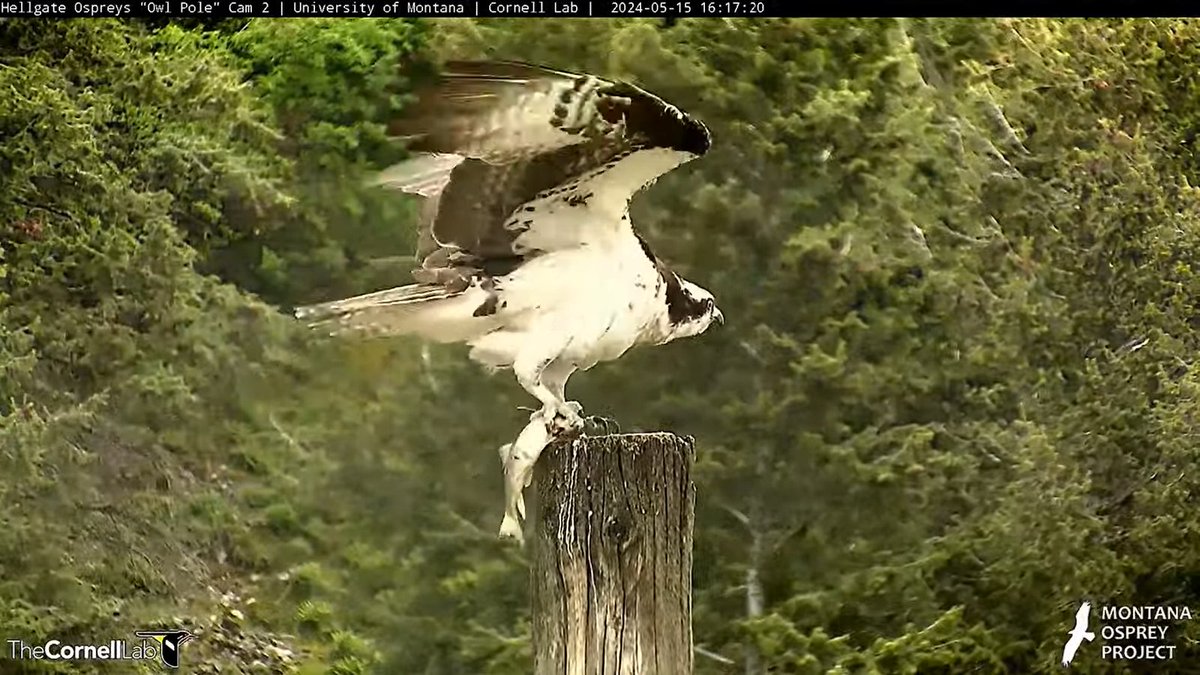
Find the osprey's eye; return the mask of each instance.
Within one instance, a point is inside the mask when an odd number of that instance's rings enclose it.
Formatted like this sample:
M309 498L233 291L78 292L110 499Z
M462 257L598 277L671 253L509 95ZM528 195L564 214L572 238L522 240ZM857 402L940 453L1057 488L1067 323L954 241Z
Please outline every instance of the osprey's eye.
M703 302L703 306L706 312L711 312L715 305L714 300L710 298L706 298Z

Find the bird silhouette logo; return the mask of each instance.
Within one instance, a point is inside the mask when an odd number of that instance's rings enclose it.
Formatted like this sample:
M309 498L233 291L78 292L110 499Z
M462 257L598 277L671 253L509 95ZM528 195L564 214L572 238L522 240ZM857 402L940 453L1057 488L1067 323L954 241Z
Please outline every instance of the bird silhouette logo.
M1090 602L1083 602L1076 613L1074 627L1069 633L1070 637L1064 647L1062 657L1062 666L1069 666L1073 660L1078 649L1084 640L1091 642L1095 637L1095 633L1087 631L1088 620L1090 611Z
M185 630L177 630L173 631L136 631L138 637L156 639L160 644L160 658L163 664L170 668L178 668L180 663L180 649L183 644L194 639L194 635Z

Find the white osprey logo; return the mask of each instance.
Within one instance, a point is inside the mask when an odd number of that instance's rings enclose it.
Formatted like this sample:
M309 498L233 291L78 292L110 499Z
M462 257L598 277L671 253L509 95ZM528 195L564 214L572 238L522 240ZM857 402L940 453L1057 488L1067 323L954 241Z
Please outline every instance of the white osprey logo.
M1090 603L1084 601L1075 615L1075 626L1069 633L1070 637L1064 647L1062 658L1062 666L1069 666L1073 659L1078 649L1084 640L1091 641L1095 638L1095 633L1087 631L1087 627L1090 610Z

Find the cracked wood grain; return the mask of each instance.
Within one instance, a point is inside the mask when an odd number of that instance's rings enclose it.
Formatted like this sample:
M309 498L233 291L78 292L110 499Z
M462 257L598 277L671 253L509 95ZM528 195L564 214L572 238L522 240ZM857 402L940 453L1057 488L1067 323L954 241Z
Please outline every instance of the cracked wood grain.
M577 438L548 448L536 468L532 547L533 633L536 675L689 675L693 670L691 615L691 575L695 493L690 475L695 453L693 439L660 432Z

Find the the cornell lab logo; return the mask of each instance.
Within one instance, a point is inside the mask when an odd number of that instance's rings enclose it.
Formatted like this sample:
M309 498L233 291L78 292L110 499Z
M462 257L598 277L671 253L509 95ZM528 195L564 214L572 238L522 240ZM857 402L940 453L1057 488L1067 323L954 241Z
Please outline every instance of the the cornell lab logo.
M1095 630L1089 630L1089 621L1091 617L1091 603L1083 602L1075 613L1073 628L1068 633L1068 638L1063 649L1061 660L1062 666L1067 667L1076 661L1084 644L1100 638L1100 649L1099 658L1106 660L1163 661L1174 659L1176 647L1168 638L1168 633L1175 623L1192 619L1191 608L1184 606L1102 606L1099 612L1100 625ZM1090 651L1096 647L1087 647L1083 651Z
M170 668L178 668L180 663L180 649L183 644L196 638L190 632L182 630L174 631L139 631L135 633L139 637L156 639L160 644L159 656L163 664Z
M19 639L8 639L8 658L16 660L40 660L69 662L76 661L157 661L168 668L175 669L180 666L180 653L182 645L194 639L194 635L185 630L150 630L136 632L136 640L117 639L104 644L75 644L52 638L40 644L31 644Z

